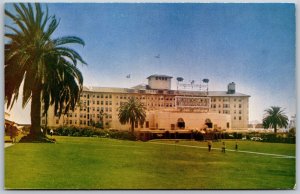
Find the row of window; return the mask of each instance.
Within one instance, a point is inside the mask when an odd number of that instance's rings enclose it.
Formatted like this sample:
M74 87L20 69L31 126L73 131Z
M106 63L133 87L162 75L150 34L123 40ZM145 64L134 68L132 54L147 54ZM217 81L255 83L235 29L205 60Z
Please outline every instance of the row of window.
M98 95L92 95L86 94L82 94L79 96L85 98L89 99L90 97L97 98L112 98L112 95L111 94L107 95L102 94Z
M228 110L228 113L227 111L223 111L223 114L230 114ZM239 115L238 120L242 120L242 116L240 116ZM234 116L234 120L237 120L237 118L238 117ZM221 111L218 112L221 113Z
M220 98L216 99L218 98L212 98L211 101L213 102L217 102L217 101L221 102L221 101L225 102L229 102L230 100L230 98L222 98L224 99ZM236 101L240 102L244 101L242 99L238 99L234 98L233 101L236 102Z
M83 118L89 118L87 119L92 118L97 118L95 117L99 118L103 116L105 118L112 118L112 115L110 114L106 114L102 115L98 114L80 114L80 116L78 117Z
M168 78L166 77L155 77L157 81L158 80L168 80Z
M222 107L220 103L217 107L217 104L211 104L211 108L218 108L216 107L221 108ZM230 104L223 104L223 108L230 108ZM242 108L242 104L240 104L239 103L238 108ZM238 107L236 106L238 105L234 104L234 108Z
M223 114L230 114L230 110L223 110ZM239 109L238 114L242 114L242 111L240 110ZM235 109L233 113L236 114L237 114L237 111ZM221 111L218 112L221 113Z
M69 125L67 124L72 125L74 125L72 124L77 125L77 120L74 120L74 122L71 120L67 121L66 120L64 124ZM79 124L82 125L90 125L90 121L83 120L79 120ZM59 120L56 120L56 124L59 124ZM108 125L108 122L104 123L107 125Z

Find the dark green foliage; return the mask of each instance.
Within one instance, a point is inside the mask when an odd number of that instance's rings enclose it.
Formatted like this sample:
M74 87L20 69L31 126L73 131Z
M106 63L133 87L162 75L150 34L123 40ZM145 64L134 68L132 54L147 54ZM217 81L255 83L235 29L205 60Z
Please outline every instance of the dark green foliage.
M288 118L285 114L281 107L279 107L273 106L268 109L265 110L265 114L263 120L263 124L264 128L274 128L274 133L277 133L278 126L280 128L287 127L288 125Z
M262 140L263 142L278 143L284 143L295 144L296 142L296 137L289 134L262 134L261 136L263 140Z
M85 137L96 137L94 136L101 137L105 137L117 139L132 140L136 140L136 136L135 135L131 133L126 131L108 130L91 127L80 128L72 126L62 126L52 130L54 131L54 135L61 136L66 136Z
M123 124L130 123L131 125L131 132L134 133L134 126L135 122L142 123L142 125L145 121L146 115L146 107L137 99L133 97L131 97L128 101L124 103L119 107L119 111L118 115L120 123Z
M197 131L197 133L196 131L193 135L194 139L200 141L204 140L204 138L203 134Z
M296 128L294 127L293 127L289 129L289 134L293 136L295 136L296 132Z

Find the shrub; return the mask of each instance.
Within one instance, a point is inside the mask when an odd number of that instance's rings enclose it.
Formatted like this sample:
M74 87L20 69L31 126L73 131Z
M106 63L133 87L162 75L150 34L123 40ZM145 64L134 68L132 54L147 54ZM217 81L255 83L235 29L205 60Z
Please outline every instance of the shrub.
M63 136L67 136L86 137L101 137L118 139L131 140L136 140L136 136L133 134L129 132L125 131L112 130L112 131L107 130L98 128L90 127L79 128L74 126L61 126L55 129L54 129L53 133L54 135ZM50 133L50 128L49 131Z

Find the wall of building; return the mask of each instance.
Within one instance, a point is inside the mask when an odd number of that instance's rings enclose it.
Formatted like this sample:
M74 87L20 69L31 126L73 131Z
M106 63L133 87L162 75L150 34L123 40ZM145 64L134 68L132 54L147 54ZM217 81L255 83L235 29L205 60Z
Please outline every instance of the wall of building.
M218 97L212 97L211 102L211 108L210 112L218 113L223 114L227 114L231 115L232 130L233 129L245 129L248 127L249 119L249 97L243 96L235 96L229 97L220 96Z
M163 90L165 89L170 90L171 88L171 78L167 77L163 77L155 76L156 77L152 76L154 77L149 77L148 80L148 85L149 85L151 89L163 89Z
M201 129L205 128L205 123L208 118L212 123L212 128L221 129L229 129L231 125L231 119L230 115L226 114L210 113L198 113L176 112L163 112L159 111L161 112L153 112L155 125L158 127L155 129L166 129L164 130L178 129L178 122L179 120L183 120L185 124L185 128L183 129Z
M191 125L187 125L187 127L195 128L194 127L200 128L199 124L206 118L205 114L210 114L211 119L217 121L222 128L227 128L228 118L230 121L230 129L243 129L247 128L249 119L248 113L249 109L249 96L207 96L211 98L211 103L209 111L194 110L191 112L188 110L183 110L183 112L179 112L175 108L175 95L181 95L175 92L158 93L158 91L148 91L141 93L101 92L102 91L82 91L80 102L74 111L62 116L59 118L54 115L53 107L49 108L47 119L47 125L51 127L57 127L63 125L71 125L83 127L90 125L91 120L94 122L101 122L101 110L103 113L103 120L105 128L110 128L126 130L130 128L130 124L124 125L120 124L118 120L118 109L121 104L127 102L128 98L133 97L137 98L144 104L147 109L147 120L149 123L149 128L155 128L156 121L159 121L159 127L166 128L170 128L170 123L174 123L174 119L178 118L182 115L184 115L184 119L187 119ZM169 115L168 117L168 121L166 122L153 114L155 112L163 112L161 116ZM44 115L41 122L43 126L46 124L46 118ZM138 129L142 128L138 123ZM184 94L187 95L188 91Z

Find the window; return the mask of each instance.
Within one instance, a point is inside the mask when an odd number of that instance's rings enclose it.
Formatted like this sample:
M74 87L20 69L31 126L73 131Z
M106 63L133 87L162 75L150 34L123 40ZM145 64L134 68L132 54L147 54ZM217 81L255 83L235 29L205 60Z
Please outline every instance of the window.
M239 120L242 120L242 118L243 117L239 116Z
M146 121L146 128L149 128L149 121Z
M242 108L242 106L243 105L239 104L239 108Z
M229 108L230 107L229 104L223 104L223 108Z

